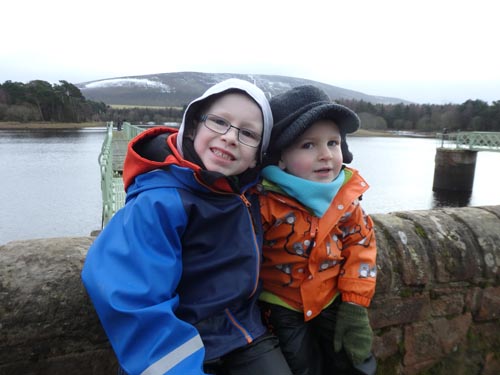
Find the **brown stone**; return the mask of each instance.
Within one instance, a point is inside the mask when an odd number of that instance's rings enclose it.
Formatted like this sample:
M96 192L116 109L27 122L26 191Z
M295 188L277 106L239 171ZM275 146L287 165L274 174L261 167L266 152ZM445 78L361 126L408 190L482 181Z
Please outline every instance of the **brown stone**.
M80 274L87 250L94 238L89 237L59 238L10 242L0 247L0 294L2 302L0 306L1 325L0 334L0 373L29 374L33 367L33 374L85 374L94 373L86 370L93 367L109 368L116 363L107 339L81 282ZM73 371L78 358L86 366L77 366L82 371ZM106 353L96 357L95 352Z
M477 313L474 317L476 321L491 320L496 319L497 321L500 317L500 287L491 287L483 290L481 299L479 309Z
M398 275L403 284L419 286L428 284L430 272L428 255L426 253L426 247L416 228L412 222L400 217L399 214L387 214L385 215L373 215L378 225L382 227L384 235L390 247L391 260L393 265L392 272Z
M401 345L403 336L401 328L397 327L394 327L383 333L378 336L374 337L373 348L373 353L377 359L384 360L398 353Z
M465 306L465 298L463 294L458 293L454 293L450 291L450 294L441 294L435 298L431 299L431 304L432 316L436 317L462 314Z
M500 253L498 249L500 245L500 235L499 212L492 207L486 208L488 209L471 207L466 210L461 210L445 209L445 213L449 214L451 217L455 217L457 221L467 224L468 232L472 234L479 246L474 247L478 249L478 264L481 268L484 277L489 278L500 278Z
M374 300L369 311L370 320L373 328L379 328L403 324L417 321L426 320L430 315L430 304L428 295L421 295L419 296L412 296L405 298L390 298Z
M438 361L444 354L439 342L439 338L435 333L433 324L427 322L419 322L406 326L404 332L404 338L405 354L403 362L405 366L410 366L424 362L427 364L432 364Z
M486 355L484 367L482 372L481 375L496 375L500 374L500 356L496 353L490 353Z
M477 244L475 240L475 235L471 234L466 224L458 220L447 211L443 209L428 211L417 211L397 213L412 221L425 240L424 246L429 257L432 267L432 280L436 283L457 282L471 280L480 280L482 276L482 264L477 249ZM484 211L478 210L477 214ZM454 212L461 210L457 209Z
M448 354L452 352L458 350L458 345L462 344L466 341L467 335L472 319L470 314L465 314L449 320L444 318L433 319L428 321L411 324L405 328L405 345L406 353L404 359L405 366L409 366L421 363L431 364L440 360Z
M380 226L376 226L375 230L377 245L377 274L376 295L383 295L392 291L394 282L394 277L392 257L390 245L385 235ZM374 221L378 219L373 218Z

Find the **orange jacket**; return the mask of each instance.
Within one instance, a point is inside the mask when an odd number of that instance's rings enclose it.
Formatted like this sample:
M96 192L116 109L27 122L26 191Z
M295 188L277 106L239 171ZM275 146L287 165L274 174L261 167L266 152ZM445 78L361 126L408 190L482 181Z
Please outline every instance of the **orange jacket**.
M319 218L310 213L301 203L291 197L276 192L272 184L263 183L259 188L261 211L264 229L263 265L261 271L261 277L265 291L272 293L293 308L303 312L306 321L315 317L329 304L339 291L342 295L342 300L368 307L375 291L376 275L376 244L372 220L362 209L359 203L359 197L368 189L368 185L355 169L345 167L346 180L323 216Z

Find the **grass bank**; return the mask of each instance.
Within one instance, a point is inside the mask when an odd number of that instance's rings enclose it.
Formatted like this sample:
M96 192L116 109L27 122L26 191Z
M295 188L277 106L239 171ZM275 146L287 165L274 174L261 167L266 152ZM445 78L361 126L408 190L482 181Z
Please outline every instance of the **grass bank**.
M15 122L0 122L0 130L19 129L23 130L36 129L74 129L90 127L105 127L107 122L95 122L73 123L40 122L25 123ZM436 133L401 132L390 130L376 130L360 129L356 132L348 136L351 137L423 137L434 138Z
M360 129L353 134L349 134L349 137L407 137L430 138L435 138L437 133L433 132L416 132L408 131L386 130L378 130Z

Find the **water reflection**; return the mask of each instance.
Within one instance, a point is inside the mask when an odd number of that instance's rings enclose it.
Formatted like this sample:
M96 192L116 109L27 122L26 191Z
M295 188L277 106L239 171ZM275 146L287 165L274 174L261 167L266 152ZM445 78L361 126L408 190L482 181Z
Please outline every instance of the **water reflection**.
M70 236L84 236L99 228L102 207L100 188L100 169L98 163L98 157L106 131L68 130L57 130L44 131L38 130L0 130L0 175L2 179L0 186L0 205L2 213L0 217L0 245L8 241L35 238Z
M471 202L472 192L465 192L443 191L433 191L433 197L432 208L453 207L462 207L469 206L470 202Z
M38 143L40 139L51 140L69 140L76 139L88 136L89 133L102 133L106 131L106 127L89 127L91 128L71 129L30 129L8 130L0 130L0 144L2 141L14 141L19 142Z
M383 213L406 210L422 210L440 207L452 207L493 205L500 204L500 171L498 167L500 163L500 152L479 152L477 158L474 179L473 189L471 193L456 193L452 192L434 193L432 189L435 165L436 143L435 139L403 138L363 137L353 137L348 140L349 146L354 155L353 167L359 170L361 174L368 182L370 188L364 195L362 205L368 213Z

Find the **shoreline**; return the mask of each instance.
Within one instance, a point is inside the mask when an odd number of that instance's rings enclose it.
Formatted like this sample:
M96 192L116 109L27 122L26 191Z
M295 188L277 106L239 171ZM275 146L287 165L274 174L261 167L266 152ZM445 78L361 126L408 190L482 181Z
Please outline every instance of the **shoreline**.
M94 122L72 123L39 122L19 123L21 122L0 122L0 130L29 130L70 129L74 129L98 127L106 127L106 122ZM433 138L437 137L435 132L428 133L391 130L378 130L360 129L353 134L349 134L349 137L410 137Z
M93 122L71 123L42 122L30 122L26 123L14 122L0 122L0 130L31 130L40 129L44 130L53 129L76 129L92 127L105 127L107 122Z

